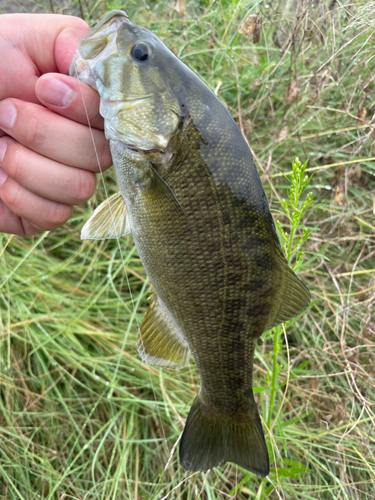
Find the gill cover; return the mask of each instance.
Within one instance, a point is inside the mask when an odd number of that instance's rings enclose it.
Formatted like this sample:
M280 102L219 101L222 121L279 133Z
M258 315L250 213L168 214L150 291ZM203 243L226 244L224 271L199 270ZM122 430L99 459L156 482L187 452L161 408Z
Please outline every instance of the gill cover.
M153 33L130 22L128 17L123 11L112 11L80 42L69 71L70 75L78 78L98 91L101 97L100 112L105 120L105 131L107 139L123 142L133 149L147 151L152 150L165 151L171 138L176 134L183 115L178 99L168 84L166 76L170 51Z

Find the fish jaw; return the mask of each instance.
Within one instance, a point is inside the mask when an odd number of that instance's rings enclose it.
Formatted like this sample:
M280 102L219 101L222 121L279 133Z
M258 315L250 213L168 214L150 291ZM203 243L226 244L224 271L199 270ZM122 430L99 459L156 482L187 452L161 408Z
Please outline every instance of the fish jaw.
M75 53L69 68L69 75L74 77L87 84L97 91L96 78L93 69L98 61L104 57L108 57L115 49L115 43L119 26L125 22L130 20L125 12L116 10L111 12L100 22L89 33L78 45L78 49Z

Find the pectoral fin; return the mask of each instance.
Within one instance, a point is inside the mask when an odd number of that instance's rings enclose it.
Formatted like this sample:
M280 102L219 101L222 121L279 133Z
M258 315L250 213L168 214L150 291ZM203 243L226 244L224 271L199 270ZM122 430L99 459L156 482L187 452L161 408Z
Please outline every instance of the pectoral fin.
M140 328L140 332L137 343L138 351L143 361L151 365L173 369L179 369L183 367L188 363L190 356L190 350L178 327L163 304L155 297L148 309Z
M131 230L126 206L122 196L119 191L106 200L97 207L93 214L83 227L81 233L81 240L90 239L99 240L117 238L130 234Z
M157 195L160 203L166 206L170 207L171 210L177 210L186 215L185 211L176 196L172 189L169 185L152 165L150 162L149 166L154 173L154 177L155 187L152 195Z
M270 329L282 323L291 319L304 311L308 307L310 300L310 293L306 286L302 282L295 274L285 261L284 273L283 271L282 282L280 289L279 298L275 305L274 311L265 328L265 331Z

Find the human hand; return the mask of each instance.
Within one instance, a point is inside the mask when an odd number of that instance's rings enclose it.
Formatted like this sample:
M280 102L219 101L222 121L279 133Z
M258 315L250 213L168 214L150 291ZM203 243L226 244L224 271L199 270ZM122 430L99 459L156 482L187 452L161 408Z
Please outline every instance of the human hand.
M112 163L109 147L103 132L103 120L99 113L99 95L90 87L66 75L78 43L91 30L84 21L76 17L57 15L10 14L0 16L0 232L12 233L22 236L31 236L38 232L57 228L71 216L73 205L83 203L92 196L96 186L95 172L99 171L98 160L102 169L108 168ZM87 115L92 129L92 138L88 124Z

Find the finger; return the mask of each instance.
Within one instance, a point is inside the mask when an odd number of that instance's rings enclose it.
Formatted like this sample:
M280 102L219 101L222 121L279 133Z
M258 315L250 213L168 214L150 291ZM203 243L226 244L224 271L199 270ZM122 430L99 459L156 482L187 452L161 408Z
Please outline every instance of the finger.
M79 18L71 16L38 14L6 14L1 16L1 36L3 44L1 55L1 62L14 73L13 63L22 65L17 69L18 78L8 79L6 70L0 73L0 100L10 96L19 97L32 102L36 102L34 86L38 75L51 72L59 72L66 75L79 42L87 35L90 29L86 22ZM15 56L20 58L14 63Z
M37 231L56 229L70 218L72 211L72 207L68 205L54 202L43 198L27 190L9 176L5 181L0 189L0 198L12 213L32 224ZM10 225L15 224L15 221L11 219ZM4 229L5 232L13 232L10 230ZM0 224L5 225L2 219Z
M43 76L38 79L35 87L35 91L39 101L47 107L59 114L79 123L103 130L104 128L104 121L99 112L100 98L99 94L89 86L72 77L61 75L51 73Z
M24 14L10 14L3 17L4 22L9 17L8 27L4 26L4 33L9 38L12 34L11 30L18 29L18 42L20 45L23 40L23 47L27 52L33 62L35 63L41 74L57 71L66 75L79 41L81 40L89 33L90 29L87 23L78 17L52 14L38 14L34 15ZM9 32L7 35L7 28Z
M8 99L0 103L0 128L9 135L28 148L40 154L63 164L73 166L94 172L106 169L112 164L109 143L105 138L104 133L96 129L91 130L82 124L77 123L67 118L58 115L42 106L15 99Z
M96 177L92 172L78 168L70 167L40 155L9 138L8 139L2 138L0 141L0 166L3 171L22 186L28 190L44 198L54 201L71 205L80 204L84 203L94 194L96 185Z
M29 222L13 213L7 205L0 199L0 232L5 233L15 234L24 237L29 237L42 231L41 229L33 225Z
M67 74L75 52L77 50L78 44L90 31L88 24L82 19L73 16L60 16L64 18L65 25L58 35L55 42L54 49L54 57L58 71L59 73ZM44 73L50 72L55 70L47 70L49 71L44 71ZM53 19L56 15L52 15ZM65 19L68 17L68 21Z

